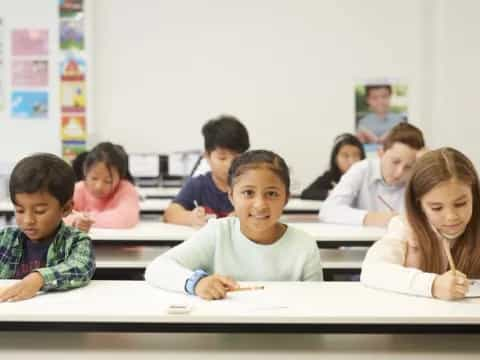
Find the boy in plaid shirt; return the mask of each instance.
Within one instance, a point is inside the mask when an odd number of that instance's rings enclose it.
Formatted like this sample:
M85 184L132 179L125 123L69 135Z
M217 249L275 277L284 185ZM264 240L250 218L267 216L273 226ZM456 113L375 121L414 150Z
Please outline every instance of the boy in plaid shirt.
M11 199L15 207L16 220L18 227L8 227L0 231L0 279L22 279L18 282L5 288L0 288L0 302L24 300L35 296L38 291L63 290L82 286L87 284L93 276L95 269L95 261L91 241L88 235L77 229L65 225L61 219L71 212L73 205L73 195L75 179L73 169L64 161L55 155L42 153L27 157L18 162L11 175L9 187Z

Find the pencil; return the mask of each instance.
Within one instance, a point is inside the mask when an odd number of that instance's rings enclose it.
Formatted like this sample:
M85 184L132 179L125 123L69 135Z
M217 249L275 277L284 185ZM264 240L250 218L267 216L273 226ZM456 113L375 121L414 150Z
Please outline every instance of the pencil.
M394 208L380 195L377 196L378 198L390 211L395 212Z
M436 235L440 237L442 241L445 252L446 253L450 268L454 273L455 275L456 271L456 267L451 254L450 247L448 239L444 236L431 224L430 224L432 228Z
M264 286L249 286L247 287L240 287L229 290L228 290L229 292L244 291L260 290L264 290Z

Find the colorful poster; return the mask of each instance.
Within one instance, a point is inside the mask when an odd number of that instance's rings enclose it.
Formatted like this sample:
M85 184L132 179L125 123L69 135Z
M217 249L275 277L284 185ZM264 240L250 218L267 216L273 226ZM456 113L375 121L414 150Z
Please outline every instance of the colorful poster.
M17 87L48 87L48 60L13 60L12 67L12 86Z
M60 24L60 48L63 50L73 49L82 50L84 49L84 37L83 18L79 18L65 19L61 19Z
M16 118L48 118L48 93L45 91L32 92L26 91L13 91L11 97L11 117Z
M86 124L85 117L80 115L62 115L62 139L66 141L70 141L74 140L79 141L85 141L87 136L86 131Z
M60 14L61 17L74 17L76 16L83 11L83 0L59 0L59 4Z
M408 85L396 79L389 78L383 79L369 79L358 83L355 87L355 123L356 135L364 144L381 145L385 139L390 129L398 123L408 121L408 108L407 101Z
M86 108L85 83L84 81L61 81L61 111L64 113L84 113Z
M85 141L63 141L62 144L62 155L64 159L71 162L72 161L81 153L85 152L87 150Z
M11 40L12 44L12 56L27 56L48 55L48 29L18 29L12 31L12 36Z
M61 81L85 81L86 67L85 60L77 56L72 53L66 54L65 60L61 64L60 73L61 77Z
M4 104L5 106L4 99L5 84L4 61L4 51L3 24L3 20L4 19L0 18L0 111L4 109Z

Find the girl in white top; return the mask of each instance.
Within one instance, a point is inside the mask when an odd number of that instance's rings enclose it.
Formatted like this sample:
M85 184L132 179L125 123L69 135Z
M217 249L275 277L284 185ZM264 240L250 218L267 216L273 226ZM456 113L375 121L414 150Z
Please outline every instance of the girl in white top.
M207 299L220 299L225 297L228 291L238 287L237 281L322 281L322 274L319 253L315 240L302 231L279 222L282 211L288 200L290 180L288 168L284 160L273 152L262 150L245 152L233 161L229 171L229 197L235 209L235 216L210 221L187 241L155 259L147 268L145 276L147 282L154 286L169 290L184 292Z
M428 152L419 159L415 166L406 190L406 218L396 217L390 222L387 234L370 248L362 267L361 281L368 286L405 293L451 300L463 298L468 290L469 282L466 278L478 278L480 274L480 188L478 176L471 161L460 152L451 148L444 148ZM447 255L441 241L446 241L450 249L457 272L450 270Z

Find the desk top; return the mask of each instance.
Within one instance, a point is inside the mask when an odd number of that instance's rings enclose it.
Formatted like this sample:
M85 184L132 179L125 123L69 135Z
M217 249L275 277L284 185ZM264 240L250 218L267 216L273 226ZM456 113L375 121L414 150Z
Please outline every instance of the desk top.
M91 237L94 242L108 242L151 245L155 243L159 245L172 246L184 241L190 237L196 230L190 227L159 222L151 222L143 221L133 228L129 229L107 229L93 228L90 232ZM303 230L313 236L320 246L332 245L367 246L381 238L385 232L385 229L374 227L351 226L331 224L304 222L296 222L288 224Z
M335 332L395 332L408 330L412 332L449 330L480 332L480 299L467 299L451 302L399 294L367 288L357 282L273 282L257 283L265 286L265 290L228 293L228 299L220 301L205 301L195 297L165 291L151 287L143 281L93 281L89 286L69 291L43 294L27 301L0 304L0 330L17 329L74 329L82 331L103 331L107 330L132 331L211 331L216 332L245 331L252 332L266 330L270 332L284 331ZM192 313L185 315L170 315L165 311L170 304L188 304L192 306ZM10 280L1 280L0 287L9 284Z
M323 201L295 199L290 199L284 209L284 214L317 214ZM142 214L163 214L165 210L172 200L168 198L161 198L159 199L147 199L140 202L140 210ZM0 201L0 212L13 214L14 209L13 205L9 199Z

